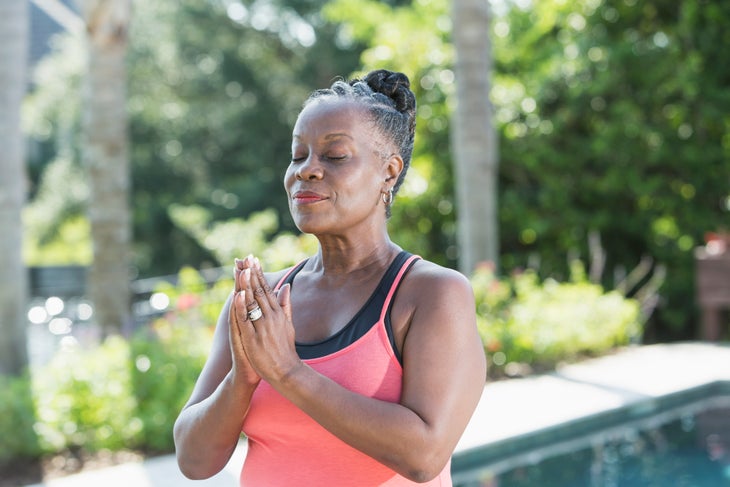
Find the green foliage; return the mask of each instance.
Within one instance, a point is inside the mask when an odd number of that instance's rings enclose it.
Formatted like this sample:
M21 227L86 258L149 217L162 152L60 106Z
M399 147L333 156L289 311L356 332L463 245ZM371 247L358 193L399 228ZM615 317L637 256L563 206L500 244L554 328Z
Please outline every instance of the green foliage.
M130 31L128 102L130 124L134 229L134 263L142 277L173 273L184 265L208 267L213 259L189 234L174 225L166 208L172 204L197 205L210 211L214 220L228 220L273 207L284 229L293 231L281 178L290 158L291 129L304 99L312 89L329 84L334 77L354 70L359 54L359 45L335 42L335 27L321 18L320 10L325 1L248 2L183 0L175 3L135 1ZM49 162L59 156L78 164L80 160L80 81L83 68L83 47L77 39L61 37L52 54L48 56L36 76L37 81L25 107L26 131L34 138L34 150L29 152L33 185Z
M110 337L101 345L88 348L72 343L66 344L48 364L34 369L31 376L13 377L0 377L0 466L24 458L36 458L46 453L83 449L87 451L131 449L139 449L149 452L168 452L173 450L172 428L176 418L190 394L209 352L214 327L219 313L233 286L232 277L224 277L209 284L197 270L184 267L179 273L176 285L162 285L155 291L167 293L171 304L165 314L127 340L120 337Z
M357 57L349 56L355 45L343 50L333 41L334 31L320 19L319 9L323 2L264 2L244 3L216 0L202 4L193 0L171 3L137 2L131 40L130 103L134 172L135 232L139 242L137 256L144 273L177 270L182 263L199 267L212 260L196 239L174 225L167 210L170 204L197 205L209 211L215 221L242 218L266 208L273 208L285 229L293 230L282 182L283 174L290 158L291 129L303 101L312 89L353 68ZM173 245L159 245L160 237Z
M0 376L0 432L0 467L20 458L35 458L42 452L34 433L35 415L35 406L33 400L29 377L25 375L17 377Z
M146 451L167 452L173 449L172 429L178 414L189 397L195 382L201 370L210 347L212 333L206 322L193 322L179 323L180 317L172 319L160 319L155 321L149 331L136 335L131 342L132 366L132 392L138 404L135 414L143 426L138 442ZM221 303L217 303L220 310Z
M133 394L129 364L130 355L128 342L118 337L111 337L97 348L89 350L66 349L57 354L49 364L33 374L33 386L38 418L36 429L41 446L46 451L56 451L69 448L84 448L90 451L105 449L119 449L137 444L144 424L134 415L137 404Z
M166 282L160 283L154 291L166 294L171 304L163 320L186 331L189 327L200 326L215 326L221 308L234 287L232 271L228 276L220 278L209 284L197 270L189 267L184 267L179 271L177 281L174 285ZM163 325L157 323L161 328L165 329ZM191 333L195 333L194 329Z
M169 311L128 340L118 337L110 337L101 345L91 348L69 345L61 349L48 364L33 371L31 380L27 377L13 378L0 377L0 429L3 433L0 443L0 463L22 457L36 457L43 453L82 449L87 451L131 449L139 449L149 452L169 452L173 449L172 430L175 419L190 394L211 346L213 329L219 312L233 285L232 278L223 278L209 286L197 271L187 268L179 273L177 286L163 286L160 291L168 293L172 303Z
M173 447L172 429L175 419L189 397L209 352L216 323L222 306L233 288L233 276L220 278L209 284L197 270L187 267L179 272L176 284L161 284L155 291L168 295L170 305L165 315L155 320L145 329L136 334L131 341L131 354L132 390L138 404L136 415L143 425L139 443L147 451L170 451Z
M52 161L43 173L34 200L23 210L23 221L25 233L23 248L24 260L27 265L86 265L91 262L92 254L89 223L84 213L84 206L88 198L88 189L85 178L80 168L69 159L59 158Z
M587 281L582 264L576 261L573 265L571 281L562 283L549 278L541 283L535 272L529 271L514 274L508 279L499 279L490 266L481 266L471 279L475 294L479 329L490 361L491 375L500 375L513 364L527 364L541 368L550 368L560 361L575 359L583 355L596 355L636 340L640 336L642 323L639 302L616 291L605 292L601 286Z
M213 222L211 212L199 206L188 206L174 205L169 208L171 218L177 226L187 232L204 248L212 254L220 265L233 264L235 258L242 258L250 254L259 257L265 269L278 270L295 264L316 252L317 248L316 239L310 235L301 235L295 236L286 232L277 233L278 221L275 211L271 209L251 214L247 220L238 218L222 221Z
M28 155L28 161L30 180L30 197L34 198L38 190L38 184L47 165L56 159L73 162L78 166L80 162L81 138L80 128L81 112L81 95L80 88L85 59L83 52L83 36L59 35L54 36L50 41L50 46L55 55L47 56L40 60L33 74L33 86L24 103L21 120L24 132L32 138ZM62 183L57 189L63 189ZM72 200L74 195L70 194Z
M561 2L553 1L534 2L529 7L510 7L495 20L494 51L497 62L493 98L502 139L500 209L503 263L508 269L523 266L531 256L539 256L541 275L563 276L569 271L562 256L571 251L587 255L587 234L598 231L609 254L607 269L633 268L647 254L666 267L667 276L657 314L652 319L662 329L661 338L693 337L693 248L703 242L703 233L728 225L728 182L730 178L730 147L726 144L730 107L726 86L730 69L726 63L717 63L718 47L728 42L729 6L704 1L672 2L644 0L628 2L600 1Z

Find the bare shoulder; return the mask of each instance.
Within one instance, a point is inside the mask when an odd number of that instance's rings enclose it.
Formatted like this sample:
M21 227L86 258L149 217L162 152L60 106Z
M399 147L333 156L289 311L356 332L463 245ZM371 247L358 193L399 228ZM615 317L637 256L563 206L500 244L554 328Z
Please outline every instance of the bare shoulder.
M426 260L418 260L406 275L400 286L391 315L398 346L407 334L412 336L415 330L422 331L434 337L435 330L441 330L445 333L451 333L455 329L461 329L468 333L471 328L476 329L476 312L472 287L467 277L455 270L447 268Z
M295 264L295 265L287 267L286 268L271 272L265 272L264 275L268 284L272 289L276 287L283 278L295 268L300 264Z
M459 272L428 261L420 261L415 264L402 283L407 291L404 306L410 306L401 349L404 367L404 377L407 376L407 393L410 401L424 390L429 391L427 400L432 400L434 394L454 398L473 393L476 402L485 376L485 358L478 330L474 292L467 277ZM459 385L453 381L456 375L465 381ZM417 371L415 379L412 371Z
M292 268L286 268L281 270L273 272L266 272L264 275L269 286L273 289L289 271Z
M458 298L469 300L473 300L473 292L470 282L462 273L426 260L419 260L413 266L402 283L402 287L411 300L416 304L436 302Z

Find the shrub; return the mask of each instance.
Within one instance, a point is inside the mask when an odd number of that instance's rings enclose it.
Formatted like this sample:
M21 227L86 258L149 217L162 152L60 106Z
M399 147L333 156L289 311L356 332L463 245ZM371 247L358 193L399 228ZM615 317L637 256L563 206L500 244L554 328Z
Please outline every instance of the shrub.
M144 449L151 451L170 451L173 447L172 431L175 419L187 400L208 355L217 318L224 303L233 288L233 277L220 279L209 286L196 269L185 267L179 272L176 286L163 282L156 291L165 293L170 299L171 307L164 316L152 322L149 327L136 334L131 341L131 356L132 390L138 404L137 415L143 426L140 440Z
M142 424L134 415L137 403L132 393L129 366L129 344L121 337L111 337L98 347L90 350L83 350L77 347L67 347L59 352L48 365L33 374L33 386L38 418L36 429L41 447L46 451L81 448L91 451L106 449L116 450L138 445Z
M177 415L187 399L201 370L211 342L211 328L195 322L183 327L167 317L155 321L148 329L142 330L128 341L120 337L112 337L93 349L74 347L61 350L48 365L33 374L33 389L38 415L35 427L40 446L32 450L32 438L18 436L14 439L4 439L10 455L18 455L29 449L30 454L80 449L87 451L137 449L153 452L167 452L173 449L172 428ZM26 415L8 415L26 420L32 420L33 406L29 399L27 407L19 394L12 403L3 401L2 409L11 408ZM23 387L19 379L15 388Z
M34 425L36 421L35 412L31 390L31 382L27 374L19 377L0 376L0 432L0 467L19 458L34 458L41 454L41 448L34 433Z
M489 266L482 266L473 274L472 281L476 299L478 325L491 366L490 375L513 374L517 364L527 364L533 367L552 368L560 361L574 359L582 355L599 354L637 338L641 331L641 315L638 301L625 297L617 291L606 291L599 285L586 280L582 265L577 262L573 264L571 281L562 283L549 279L541 282L533 271L517 273L501 281Z
M211 341L212 329L193 322L186 326L177 326L174 321L163 318L154 322L150 329L135 336L131 343L132 359L131 365L133 392L138 405L136 416L142 424L140 443L147 451L170 451L173 447L172 429L176 418L189 396L205 361Z

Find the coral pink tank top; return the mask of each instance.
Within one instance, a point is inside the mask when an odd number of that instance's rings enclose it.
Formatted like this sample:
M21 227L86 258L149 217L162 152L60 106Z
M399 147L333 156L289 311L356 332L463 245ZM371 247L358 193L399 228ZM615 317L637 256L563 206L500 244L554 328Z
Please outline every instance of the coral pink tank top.
M422 485L431 486L452 486L449 463L437 477L426 484L416 484L338 439L273 389L269 384L262 380L252 398L250 408L243 425L243 431L248 439L248 450L240 478L240 486L247 487L333 486L337 487L404 486ZM402 251L391 265L373 294L361 310L344 329L322 343L307 345L297 344L297 350L301 358L312 368L348 389L364 395L386 401L396 402L400 400L402 384L402 369L389 330L389 309L394 295L403 276L418 257ZM301 269L303 263L290 271L276 287L293 280L293 276Z

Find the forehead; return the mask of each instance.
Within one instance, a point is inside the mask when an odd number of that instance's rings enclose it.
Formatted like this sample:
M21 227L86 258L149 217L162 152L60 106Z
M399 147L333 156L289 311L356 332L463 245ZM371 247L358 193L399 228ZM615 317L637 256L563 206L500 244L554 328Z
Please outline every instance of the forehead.
M372 125L368 121L367 112L363 105L351 100L332 98L327 97L313 100L300 112L293 130L293 139L313 138L317 139L334 134L345 134L354 138L358 136L369 135Z

